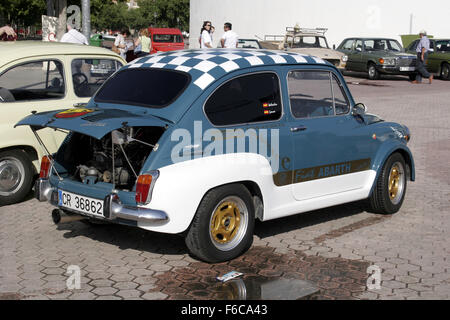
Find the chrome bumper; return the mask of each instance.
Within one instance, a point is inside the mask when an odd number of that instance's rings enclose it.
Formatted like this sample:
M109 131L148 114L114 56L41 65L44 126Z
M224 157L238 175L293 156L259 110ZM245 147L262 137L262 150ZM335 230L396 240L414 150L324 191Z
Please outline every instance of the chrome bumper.
M138 207L125 205L122 204L117 194L110 194L104 198L104 219L113 222L118 218L133 221L146 223L165 222L169 220L167 215L164 211ZM51 186L48 179L39 178L35 184L35 198L42 202L48 201L53 205L58 207L58 197L57 190ZM77 212L78 214L87 216L89 216L81 212Z

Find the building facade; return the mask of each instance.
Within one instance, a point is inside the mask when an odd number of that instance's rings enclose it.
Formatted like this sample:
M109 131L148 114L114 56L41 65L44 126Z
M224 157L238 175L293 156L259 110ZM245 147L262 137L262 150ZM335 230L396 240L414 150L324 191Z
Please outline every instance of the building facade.
M450 13L450 1L436 0L429 0L425 3L419 0L362 0L347 0L343 1L325 0L307 1L303 0L190 0L190 48L199 48L198 38L203 21L208 20L217 28L213 36L214 48L218 45L223 32L223 23L228 22L233 24L233 29L241 38L264 39L264 35L283 35L287 26L293 27L298 23L301 27L310 28L321 27L329 29L326 34L329 46L338 45L345 37L387 37L399 40L402 34L417 33L423 28L436 37L450 37L450 29L446 18Z

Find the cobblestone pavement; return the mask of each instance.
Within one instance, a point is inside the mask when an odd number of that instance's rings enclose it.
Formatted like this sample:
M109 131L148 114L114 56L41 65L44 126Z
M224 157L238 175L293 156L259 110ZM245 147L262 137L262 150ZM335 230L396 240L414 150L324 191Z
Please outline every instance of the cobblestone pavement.
M391 217L365 213L363 203L359 202L256 224L254 245L246 254L230 262L218 264L208 264L197 261L188 255L183 239L178 236L153 233L118 225L93 225L77 222L54 226L50 216L51 206L32 199L16 205L0 207L0 299L227 299L214 280L215 276L234 270L245 272L244 278L282 278L309 280L321 290L313 299L450 299L449 235L450 231L450 140L449 117L450 83L437 80L431 85L411 85L405 78L395 77L372 82L351 76L346 78L356 101L365 103L371 113L377 114L386 119L406 124L412 132L411 148L416 160L416 182L409 183L406 198L401 210ZM67 269L70 264L81 267L81 289L68 290L66 284L68 278ZM381 269L381 289L367 290L366 283L368 278L367 267L375 265Z

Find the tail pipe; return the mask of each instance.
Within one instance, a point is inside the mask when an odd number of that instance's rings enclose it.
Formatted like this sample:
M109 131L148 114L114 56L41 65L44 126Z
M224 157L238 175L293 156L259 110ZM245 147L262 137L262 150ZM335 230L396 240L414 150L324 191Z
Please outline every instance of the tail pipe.
M75 221L78 221L83 220L88 218L77 214L69 215L67 214L63 211L59 209L54 209L52 212L52 219L55 224L67 223Z

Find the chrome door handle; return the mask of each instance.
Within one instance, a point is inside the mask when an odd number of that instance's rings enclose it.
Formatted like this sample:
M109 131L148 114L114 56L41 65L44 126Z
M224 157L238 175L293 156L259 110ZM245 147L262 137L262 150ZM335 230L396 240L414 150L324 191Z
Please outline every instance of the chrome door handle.
M307 129L307 127L303 126L299 126L297 127L292 127L290 128L291 132L294 132L303 131Z

